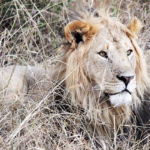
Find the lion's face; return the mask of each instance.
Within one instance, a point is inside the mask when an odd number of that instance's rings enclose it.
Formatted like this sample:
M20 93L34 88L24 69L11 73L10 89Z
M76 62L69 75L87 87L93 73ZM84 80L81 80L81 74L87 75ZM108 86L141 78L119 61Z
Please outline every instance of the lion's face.
M89 53L86 64L86 68L90 79L95 87L95 90L99 88L100 88L101 93L99 93L99 96L103 96L104 94L109 96L111 104L114 105L130 104L132 101L132 94L135 90L136 86L136 76L135 69L136 65L135 52L134 48L130 40L127 35L123 31L119 31L119 29L114 29L107 27L109 28L103 28L95 38L94 38L92 47L89 51Z
M133 102L134 104L140 101L139 100L138 97L143 97L145 91L149 82L146 65L143 55L143 53L136 41L136 34L142 27L141 22L136 18L132 19L128 26L124 25L117 20L113 18L112 19L104 15L100 15L100 18L91 18L87 19L86 17L80 20L73 21L65 27L65 34L66 38L70 44L70 47L66 49L66 55L63 61L67 64L66 71L64 77L67 76L66 82L66 88L72 91L72 97L73 101L78 101L82 103L85 107L83 108L93 107L96 105L94 99L102 101L107 99L109 96L110 104L120 106L125 104L125 106L129 105ZM107 103L109 101L105 101L104 104Z

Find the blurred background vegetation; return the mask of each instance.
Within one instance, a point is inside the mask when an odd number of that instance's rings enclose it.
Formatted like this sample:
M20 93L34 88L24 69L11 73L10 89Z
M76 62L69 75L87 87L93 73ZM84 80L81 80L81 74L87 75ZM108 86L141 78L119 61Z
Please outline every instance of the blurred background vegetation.
M69 6L72 1L71 0L67 1L41 0L33 0L35 1L27 0L10 0L4 1L2 0L0 4L0 41L1 49L0 53L1 57L1 66L8 64L11 64L18 59L18 62L23 63L30 62L28 63L34 64L36 60L37 62L41 62L48 57L52 55L55 50L63 41L64 36L63 31L64 27L68 21L65 15Z

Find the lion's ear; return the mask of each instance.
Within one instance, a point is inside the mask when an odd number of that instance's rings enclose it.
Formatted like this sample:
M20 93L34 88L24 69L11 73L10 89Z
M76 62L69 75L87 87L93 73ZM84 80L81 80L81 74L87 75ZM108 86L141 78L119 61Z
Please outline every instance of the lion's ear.
M98 33L99 29L99 27L95 25L90 25L92 24L85 23L81 21L74 21L72 22L67 24L67 26L65 28L65 33L66 39L67 39L69 43L71 43L73 48L77 47L77 45L81 42L86 42L88 40L97 33Z
M129 25L127 25L127 27L132 33L136 33L140 31L141 30L143 26L141 22L135 17L132 19L131 20Z

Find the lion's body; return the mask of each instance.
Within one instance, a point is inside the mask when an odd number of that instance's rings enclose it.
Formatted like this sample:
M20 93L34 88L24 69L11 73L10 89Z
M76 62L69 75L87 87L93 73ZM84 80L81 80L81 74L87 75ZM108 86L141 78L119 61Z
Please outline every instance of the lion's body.
M0 68L0 84L1 98L9 100L20 98L23 98L27 93L35 97L39 97L38 96L42 98L43 97L45 92L49 90L50 82L50 75L47 69L43 66L42 65L37 67L31 66L21 66L15 65L17 66L10 66L2 68Z
M83 16L79 19L68 24L65 29L65 34L68 41L68 45L64 45L61 50L62 52L60 60L56 65L55 69L51 76L52 80L58 83L64 80L63 85L66 90L65 94L69 97L73 105L79 106L83 108L87 111L87 115L89 115L91 122L88 128L93 136L98 138L111 139L114 135L114 130L118 131L121 126L130 121L132 109L136 110L140 103L149 82L148 76L147 75L146 64L144 59L142 50L138 46L135 39L136 37L135 32L138 31L141 26L140 22L136 19L132 20L130 25L127 27L119 22L117 19L111 18L105 15L100 14L98 18L93 15ZM32 89L31 87L44 79L43 76L45 72L42 68L35 68L30 69L25 67L17 66L12 76L12 80L15 90L26 93L28 88ZM4 81L6 76L10 77L13 67L11 69L3 68L0 71L1 89L2 91L9 81ZM32 69L35 76L32 76ZM6 71L10 70L8 74ZM5 70L3 75L3 69ZM51 84L49 81L49 87ZM48 79L50 79L49 75Z

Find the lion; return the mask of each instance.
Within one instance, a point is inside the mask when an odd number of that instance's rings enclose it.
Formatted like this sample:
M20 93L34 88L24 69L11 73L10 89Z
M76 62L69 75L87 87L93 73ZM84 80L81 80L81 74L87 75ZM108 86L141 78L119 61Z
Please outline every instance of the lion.
M118 130L123 125L128 124L131 120L133 110L136 113L142 105L142 100L144 100L144 94L147 90L149 83L149 79L147 71L147 67L143 53L143 52L137 43L137 33L142 29L142 24L135 16L128 25L124 25L116 18L110 17L107 13L97 12L96 14L91 12L84 13L81 13L77 18L66 25L65 30L65 36L68 42L69 43L63 45L59 50L61 52L60 57L58 62L52 70L46 69L44 67L24 66L13 66L5 67L0 69L0 88L3 99L6 97L10 99L14 95L20 96L22 94L27 94L31 89L36 96L44 87L47 91L52 87L53 82L58 83L64 87L65 91L62 96L67 96L70 100L72 105L79 106L85 110L91 121L87 124L87 128L94 137L98 139L104 139L111 140L114 135L114 129Z
M49 88L50 85L53 85L51 84L49 84L49 77L48 75L49 73L43 65L41 66L36 67L32 66L25 66L13 65L15 66L11 66L0 68L0 91L1 99L5 99L5 101L9 101L13 99L23 99L26 94L28 93L28 95L32 93L32 94L31 98L35 99L42 98L44 94Z

